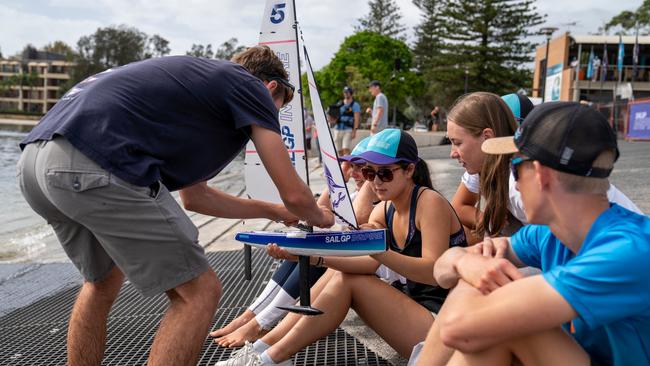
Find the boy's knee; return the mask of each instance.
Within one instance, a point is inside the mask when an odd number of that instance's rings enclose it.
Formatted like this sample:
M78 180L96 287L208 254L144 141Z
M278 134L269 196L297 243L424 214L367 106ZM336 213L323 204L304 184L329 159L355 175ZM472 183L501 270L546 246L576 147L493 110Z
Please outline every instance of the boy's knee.
M197 277L183 284L168 292L171 302L178 301L189 303L195 306L201 306L207 309L212 309L216 308L222 293L222 287L220 282L213 270L209 269Z
M108 301L112 302L119 293L124 280L124 275L115 265L104 277L97 281L91 282L84 282L83 286L83 290L94 297L104 298Z

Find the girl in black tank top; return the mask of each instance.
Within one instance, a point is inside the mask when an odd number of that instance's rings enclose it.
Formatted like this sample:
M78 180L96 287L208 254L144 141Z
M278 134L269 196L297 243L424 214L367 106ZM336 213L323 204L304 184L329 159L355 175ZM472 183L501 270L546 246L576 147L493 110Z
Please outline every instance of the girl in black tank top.
M426 190L431 190L440 196L440 193L433 189L426 187L415 185L412 191L410 204L407 236L403 247L400 247L395 240L393 232L393 218L395 211L395 207L391 204L386 203L384 215L388 231L388 243L390 249L407 256L416 257L422 257L422 242L421 231L417 228L415 220L419 198ZM398 280L391 284L402 291L417 302L431 311L437 313L442 305L447 295L449 290L440 287L413 281L406 279L406 284ZM458 221L459 225L459 229L455 232L449 235L449 248L457 246L466 247L467 243L465 233L459 220L454 211L454 219Z
M343 258L339 257L311 258L318 264L329 268L312 289L312 306L323 311L322 315L314 317L292 315L287 317L261 340L260 346L264 343L271 346L259 356L280 364L293 354L336 329L351 308L394 349L408 359L414 346L424 340L434 321L433 312L437 311L447 293L437 287L433 273L434 262L451 246L466 245L463 228L448 201L433 189L427 165L417 157L417 148L412 137L405 132L389 129L374 135L368 145L368 152L360 155L367 163L362 172L381 201L372 211L368 222L363 228L384 228L388 230L389 251L371 256ZM375 275L381 265L406 279L403 288L397 289ZM277 258L289 258L276 246L270 246L269 253Z

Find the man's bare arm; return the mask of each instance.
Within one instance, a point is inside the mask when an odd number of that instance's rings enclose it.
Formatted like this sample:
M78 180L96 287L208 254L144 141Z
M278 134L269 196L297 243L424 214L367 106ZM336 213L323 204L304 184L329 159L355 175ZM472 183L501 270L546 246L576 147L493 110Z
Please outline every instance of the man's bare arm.
M466 282L461 281L448 297L445 304L446 312L441 321L441 338L444 344L464 352L476 352L515 337L532 334L558 327L574 318L578 315L568 302L552 287L544 279L540 274L513 282L494 291L485 296Z
M269 175L278 189L283 202L288 209L297 216L312 225L323 227L328 227L334 225L334 217L329 209L323 210L318 207L310 189L300 178L294 169L288 157L286 148L279 135L275 132L260 126L252 125L252 129L251 138L255 145L258 153Z
M179 194L184 207L189 210L203 214L217 217L230 218L239 218L243 219L252 218L267 218L276 221L284 221L286 222L297 221L298 218L287 210L285 206L262 201L235 197L219 190L208 186L206 182L201 182L180 190Z

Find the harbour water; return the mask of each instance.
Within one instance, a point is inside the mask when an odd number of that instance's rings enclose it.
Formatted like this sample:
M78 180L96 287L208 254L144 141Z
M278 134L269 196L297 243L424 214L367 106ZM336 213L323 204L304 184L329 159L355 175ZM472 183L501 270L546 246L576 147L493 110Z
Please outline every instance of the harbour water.
M26 134L17 132L5 131L0 131L0 236L0 263L6 263L30 261L39 261L48 262L65 260L65 256L53 232L43 219L34 213L22 196L16 178L16 165L20 157L19 143Z

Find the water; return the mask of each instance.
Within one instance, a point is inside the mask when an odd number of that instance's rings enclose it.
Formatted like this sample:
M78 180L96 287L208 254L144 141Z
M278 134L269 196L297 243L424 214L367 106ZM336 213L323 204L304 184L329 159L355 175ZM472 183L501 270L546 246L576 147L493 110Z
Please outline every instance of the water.
M19 142L25 137L26 133L0 131L0 250L0 263L31 261L43 261L48 262L65 260L66 258L52 230L41 217L34 213L23 198L16 180L16 165L20 156Z

